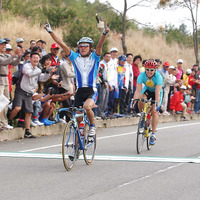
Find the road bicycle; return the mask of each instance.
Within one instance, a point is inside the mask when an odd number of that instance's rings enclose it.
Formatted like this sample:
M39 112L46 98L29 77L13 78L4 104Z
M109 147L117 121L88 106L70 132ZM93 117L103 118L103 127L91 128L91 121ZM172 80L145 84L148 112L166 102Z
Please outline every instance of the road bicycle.
M96 149L96 133L95 136L88 136L89 130L89 122L86 115L86 110L82 108L71 107L69 108L65 108L59 109L59 110L57 114L57 121L61 121L59 117L60 113L64 111L70 112L71 114L71 120L67 123L65 128L64 131L62 143L62 153L63 163L66 170L69 171L71 170L75 162L79 157L82 152L86 164L89 165L91 164L94 158ZM78 126L77 118L80 118L78 117L82 117L83 121L81 122L84 123L84 128L80 132L80 128Z
M152 146L149 142L150 142L150 138L152 130L151 125L151 115L152 103L155 103L156 105L156 101L154 100L149 99L149 100L143 98L141 99L133 99L132 102L133 103L136 101L140 101L144 103L144 107L141 113L140 112L140 117L137 130L136 148L138 154L140 154L141 153L145 142L146 142L147 149L150 150Z

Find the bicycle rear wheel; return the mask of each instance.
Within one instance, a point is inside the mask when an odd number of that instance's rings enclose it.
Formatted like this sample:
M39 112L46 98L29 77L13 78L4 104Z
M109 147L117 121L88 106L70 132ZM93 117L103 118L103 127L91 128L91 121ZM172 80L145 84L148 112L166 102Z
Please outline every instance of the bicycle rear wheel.
M75 131L76 131L73 125L73 122L71 121L69 121L65 128L63 136L62 147L62 154L63 162L64 166L67 171L70 171L73 166L76 159L76 153L75 136Z
M137 134L136 145L137 153L140 154L143 148L143 145L145 141L145 114L146 113L142 112L139 120Z
M84 146L85 150L84 148L83 153L84 159L86 164L89 165L91 164L94 158L96 149L96 140L97 130L95 136L91 137L88 137L89 129L89 125L87 124L85 125L84 138Z

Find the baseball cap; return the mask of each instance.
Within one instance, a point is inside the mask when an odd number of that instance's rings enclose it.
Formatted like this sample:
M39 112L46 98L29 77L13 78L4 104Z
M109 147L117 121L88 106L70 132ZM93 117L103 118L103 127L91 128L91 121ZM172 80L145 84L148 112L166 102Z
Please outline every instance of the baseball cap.
M114 47L110 49L110 52L118 52L118 49L115 47Z
M183 60L182 59L178 59L177 62L178 63L183 63Z
M22 38L17 38L16 42L18 43L23 42L24 42L24 39Z
M2 39L0 39L0 44L5 43L7 43L6 40Z
M169 67L170 66L169 62L164 62L165 63L162 65L167 66Z
M51 46L51 49L57 49L58 48L59 49L60 48L58 44L57 43L53 43Z
M5 38L3 39L7 41L6 42L10 41L10 39L9 38Z
M6 44L6 50L12 50L12 46L10 44Z
M169 69L175 69L173 70L177 69L173 66L169 66Z
M187 89L185 85L183 85L179 88L182 89L186 90Z

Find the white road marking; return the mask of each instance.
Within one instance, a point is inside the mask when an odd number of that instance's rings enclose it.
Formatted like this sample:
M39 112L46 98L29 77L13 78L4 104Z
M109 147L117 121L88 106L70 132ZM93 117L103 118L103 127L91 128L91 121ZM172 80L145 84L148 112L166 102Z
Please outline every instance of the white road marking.
M116 137L120 137L129 135L137 133L136 132L136 131L134 132L123 133L121 134L122 133L119 134L107 136L98 137L97 140L107 139ZM198 125L200 124L200 122L198 123L194 123L186 124L176 125L164 127L157 128L157 130L160 130L172 128L177 128L185 126ZM42 147L31 149L20 151L18 152L29 152L45 149L52 148L61 146L61 144L55 144L57 145L45 146L47 147Z
M198 158L187 158L161 157L155 157L137 156L123 156L105 155L96 155L94 159L97 161L120 161L139 162L158 162L177 163L193 163L200 164L200 159ZM35 158L54 159L62 159L62 154L48 153L31 153L13 152L0 152L0 157L7 157L26 158ZM83 159L83 157L81 154L80 159Z

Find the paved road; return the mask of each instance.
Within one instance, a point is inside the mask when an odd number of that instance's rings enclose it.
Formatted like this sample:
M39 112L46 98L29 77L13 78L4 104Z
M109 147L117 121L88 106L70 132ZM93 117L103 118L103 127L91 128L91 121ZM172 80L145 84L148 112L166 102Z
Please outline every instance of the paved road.
M128 199L133 200L144 200L148 199L159 200L189 200L199 200L200 188L200 166L199 162L200 150L200 121L190 121L186 122L167 123L159 124L157 138L157 145L150 151L144 150L140 156L137 155L135 146L136 136L136 126L121 127L98 130L98 143L96 155L97 159L88 167L83 160L78 160L73 168L70 172L65 171L60 157L62 136L58 135L33 139L26 139L0 143L0 172L1 176L0 196L1 200L27 200L69 200L81 200L85 199L92 200L124 200ZM35 155L37 158L23 158L27 155ZM108 160L102 159L102 156L110 156ZM8 154L5 152L13 152L13 154ZM12 156L20 156L20 158L16 158ZM120 157L121 161L116 160ZM132 159L128 161L127 157ZM43 159L38 157L44 156Z

